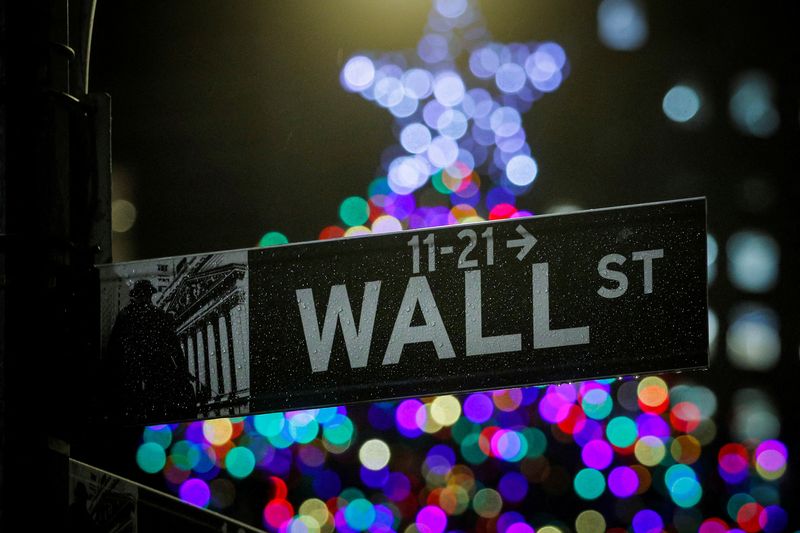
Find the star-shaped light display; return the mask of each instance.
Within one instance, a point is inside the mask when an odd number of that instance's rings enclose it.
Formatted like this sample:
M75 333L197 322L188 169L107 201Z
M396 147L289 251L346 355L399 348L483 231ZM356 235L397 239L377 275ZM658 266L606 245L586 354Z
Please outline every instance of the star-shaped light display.
M531 214L515 210L515 198L529 190L538 174L538 165L531 152L521 117L537 99L559 87L568 73L567 57L562 47L553 42L500 44L492 40L476 7L469 0L437 0L433 5L426 28L415 50L402 53L360 54L350 57L341 71L340 79L343 87L387 109L396 119L399 144L387 148L381 159L383 175L370 186L370 209L386 213L376 226L373 219L372 232L395 231L404 227L415 228L488 218L497 219ZM429 183L439 192L450 196L451 208L419 207L413 195ZM480 175L490 177L493 186L481 188ZM346 214L342 219L352 227L366 221L347 219Z

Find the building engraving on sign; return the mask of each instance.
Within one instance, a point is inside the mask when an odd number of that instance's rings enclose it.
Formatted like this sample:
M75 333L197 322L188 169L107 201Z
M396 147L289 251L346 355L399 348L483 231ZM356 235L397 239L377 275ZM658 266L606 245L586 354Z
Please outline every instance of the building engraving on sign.
M553 382L706 367L708 359L705 246L705 200L693 199L549 216L530 217L354 238L101 266L102 328L107 358L144 377L154 373L141 361L158 359L144 331L131 337L116 360L110 333L135 295L137 283L147 280L155 294L143 304L153 316L164 312L177 340L177 349L162 351L184 366L195 399L191 410L175 412L183 397L175 386L169 402L143 378L135 384L150 412L125 400L121 414L155 422L173 418L201 418Z

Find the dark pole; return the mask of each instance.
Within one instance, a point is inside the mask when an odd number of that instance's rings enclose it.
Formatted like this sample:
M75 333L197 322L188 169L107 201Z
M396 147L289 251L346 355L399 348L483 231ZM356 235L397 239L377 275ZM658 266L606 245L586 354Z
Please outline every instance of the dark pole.
M71 13L67 0L0 3L0 82L3 96L0 113L0 339L0 530L14 530L20 527L60 531L68 522L68 461L72 429L85 407L80 401L92 346L92 263L110 259L108 184L110 165L110 115L107 96L86 96L86 68L90 35L81 29L94 2L76 3L78 13ZM78 20L78 27L70 34L70 18Z

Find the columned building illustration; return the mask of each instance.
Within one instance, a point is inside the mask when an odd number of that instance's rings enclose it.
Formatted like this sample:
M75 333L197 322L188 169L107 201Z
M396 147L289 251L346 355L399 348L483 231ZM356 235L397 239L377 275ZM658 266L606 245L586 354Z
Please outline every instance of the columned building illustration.
M249 392L249 346L247 286L248 282L246 258L240 263L221 263L222 255L204 255L181 259L175 267L174 279L156 298L155 304L173 315L178 326L177 330L200 403L199 411L206 416L226 416L237 414L246 405Z

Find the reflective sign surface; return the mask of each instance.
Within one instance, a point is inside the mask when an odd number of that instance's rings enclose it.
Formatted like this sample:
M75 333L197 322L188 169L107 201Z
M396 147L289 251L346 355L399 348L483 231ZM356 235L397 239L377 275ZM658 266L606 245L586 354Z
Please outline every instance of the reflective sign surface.
M109 408L124 420L146 422L203 418L404 397L707 367L707 343L705 199L695 199L555 215L531 217L381 235L100 266L103 369L117 385Z

